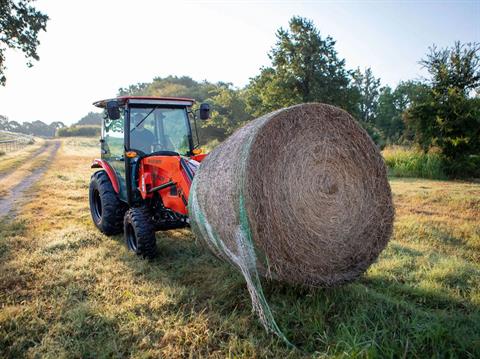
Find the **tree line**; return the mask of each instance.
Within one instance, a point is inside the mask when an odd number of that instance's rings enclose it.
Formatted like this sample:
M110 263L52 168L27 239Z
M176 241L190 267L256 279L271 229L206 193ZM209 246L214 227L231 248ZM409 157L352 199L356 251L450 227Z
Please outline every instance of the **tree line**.
M20 123L13 120L9 120L5 115L0 115L0 130L4 130L13 132L42 137L53 137L58 136L62 137L75 136L92 136L100 134L100 127L103 116L101 113L94 112L90 112L85 116L83 117L72 126L68 127L62 122L58 121L47 124L41 121L26 122Z
M306 102L319 102L335 105L344 109L356 118L380 148L394 144L416 146L425 152L438 150L443 158L446 172L452 176L480 176L480 44L463 44L456 42L452 47L441 49L433 46L418 64L428 71L428 78L400 82L396 87L382 86L380 78L375 77L371 69L347 69L344 59L340 58L335 48L335 40L330 36L324 37L310 20L300 17L292 17L287 29L280 28L276 34L277 41L269 54L271 65L260 69L260 73L243 88L236 88L230 83L220 82L196 81L188 77L171 76L154 78L152 82L135 84L119 89L118 95L178 96L192 97L201 102L209 102L212 106L212 119L201 124L200 132L204 141L215 139L223 140L236 129L252 119L280 108Z
M213 108L211 120L200 124L200 132L203 141L222 140L248 121L276 109L304 102L319 102L335 105L344 109L353 115L365 129L380 148L393 144L416 146L424 152L436 151L441 154L446 172L452 176L480 176L480 47L478 43L463 44L458 42L447 48L431 47L419 64L428 71L428 77L420 80L409 80L399 83L396 87L382 86L380 78L376 77L371 69L347 69L345 60L340 57L335 49L336 41L330 36L323 36L311 20L300 17L292 17L286 29L280 28L276 34L276 42L268 55L271 61L270 66L262 67L244 88L237 88L226 82L196 81L186 76L181 77L173 76L154 78L152 82L135 84L119 89L118 95L179 96L195 98L199 102L209 102ZM10 1L4 3L5 24L0 29L8 35L21 19L23 25L16 30L31 35L22 37L23 42L7 42L5 46L20 48L28 57L36 59L37 33L44 30L48 17L38 12L25 0L16 5ZM20 124L2 117L0 121L0 129L50 137L55 131L62 135L95 134L99 131L94 127L101 122L101 114L92 112L80 120L74 127L66 128L59 122L47 125L40 121ZM0 46L0 75L3 73L3 54ZM0 84L4 84L5 78L0 76Z
M0 130L10 131L11 132L22 133L28 135L32 135L42 137L54 137L58 129L65 127L64 123L58 121L47 124L43 122L38 120L36 121L19 123L19 122L13 120L9 120L6 116L0 114Z

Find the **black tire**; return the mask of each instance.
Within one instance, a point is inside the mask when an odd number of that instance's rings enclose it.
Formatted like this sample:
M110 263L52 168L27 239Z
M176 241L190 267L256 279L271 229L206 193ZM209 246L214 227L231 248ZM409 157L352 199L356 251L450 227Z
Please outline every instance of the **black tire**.
M129 249L136 253L136 254L145 258L151 259L155 257L157 253L155 231L150 212L146 207L139 207L137 208L130 208L126 213L124 219L124 234L126 243Z
M124 214L126 210L126 206L118 197L114 190L110 180L105 171L98 171L91 176L89 191L89 200L92 219L97 228L106 235L111 235L121 233L123 229L123 225L122 225Z

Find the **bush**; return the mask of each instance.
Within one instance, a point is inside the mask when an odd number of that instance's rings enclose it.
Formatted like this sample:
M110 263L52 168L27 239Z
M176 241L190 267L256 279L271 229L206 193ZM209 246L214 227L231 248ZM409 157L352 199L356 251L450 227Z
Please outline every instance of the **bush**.
M422 151L414 149L395 146L388 147L382 151L383 156L388 167L389 175L400 177L414 177L434 179L445 179L444 161L442 155L436 152L423 153Z
M385 147L386 143L384 134L376 127L373 124L362 121L360 121L360 125L364 128L373 141L377 146L379 149L383 149Z
M480 155L471 155L462 157L454 160L445 160L445 171L450 178L480 178Z
M75 137L79 136L84 137L90 137L99 136L100 134L100 127L98 126L86 125L88 126L74 126L61 128L57 130L56 136L59 137Z
M222 142L217 139L214 139L208 142L204 145L200 146L200 148L202 148L205 154L210 152Z

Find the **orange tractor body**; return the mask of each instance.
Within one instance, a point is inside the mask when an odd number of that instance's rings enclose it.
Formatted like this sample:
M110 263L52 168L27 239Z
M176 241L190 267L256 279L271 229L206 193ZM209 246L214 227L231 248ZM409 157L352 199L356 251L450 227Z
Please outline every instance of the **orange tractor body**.
M101 159L94 160L92 168L101 169L92 175L89 194L90 206L93 222L105 234L124 233L128 247L143 257L152 257L156 254L155 231L183 227L188 225L188 202L190 187L197 168L206 155L196 148L192 131L192 123L196 132L196 112L192 110L195 100L185 98L130 96L124 96L113 99L100 101L93 104L105 110L101 138ZM208 104L201 104L198 110L202 119L208 119L210 110ZM198 133L196 140L198 146Z

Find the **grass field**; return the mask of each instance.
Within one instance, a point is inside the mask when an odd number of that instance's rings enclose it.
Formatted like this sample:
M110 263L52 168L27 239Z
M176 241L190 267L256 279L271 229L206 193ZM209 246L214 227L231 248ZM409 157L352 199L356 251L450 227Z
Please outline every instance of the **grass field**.
M99 233L91 222L88 206L89 163L98 153L96 139L65 139L53 164L29 195L30 199L11 222L4 220L0 225L0 357L162 357L166 358L231 357L257 358L312 357L451 357L480 358L480 184L414 179L391 179L396 209L395 235L379 259L360 281L338 288L309 290L265 282L265 291L280 326L298 349L289 349L275 337L266 334L251 310L250 299L241 275L197 245L189 230L178 230L156 234L161 255L152 262L141 260L127 251L121 236L107 237Z

